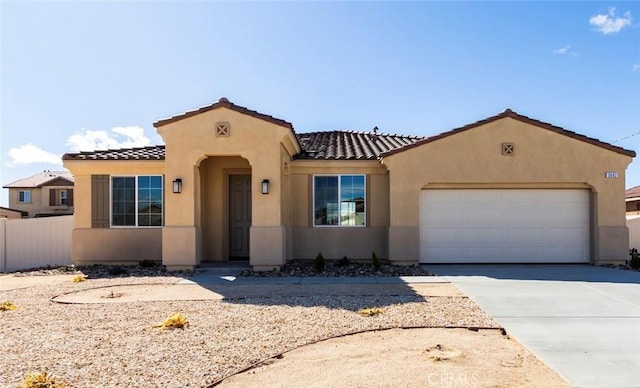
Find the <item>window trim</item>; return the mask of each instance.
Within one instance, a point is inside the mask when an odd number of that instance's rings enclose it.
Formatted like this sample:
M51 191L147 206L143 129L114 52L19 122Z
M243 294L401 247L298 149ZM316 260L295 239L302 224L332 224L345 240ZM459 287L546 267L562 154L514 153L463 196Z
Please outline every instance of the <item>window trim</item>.
M23 204L27 204L32 203L31 192L31 190L19 190L18 192L17 203ZM25 200L21 201L20 199L20 195L21 193L25 193L28 194L28 200ZM23 196L24 198L24 195Z
M147 174L127 175L124 174L120 175L109 175L109 227L116 229L129 229L133 228L156 229L164 227L165 217L165 200L164 175L160 174ZM138 177L161 177L162 201L162 218L161 225L157 226L142 226L138 225ZM135 178L134 192L135 214L135 225L113 225L113 178Z
M365 228L368 226L367 217L367 174L361 174L356 173L352 174L312 174L312 196L311 211L312 227L323 228ZM341 204L340 199L342 190L341 177L345 176L362 176L364 180L363 184L364 188L364 223L361 225L320 225L316 224L316 216L315 218L316 211L315 207L316 201L315 202L316 192L315 188L316 186L316 177L338 177L338 204ZM340 206L338 206L338 211L340 211Z

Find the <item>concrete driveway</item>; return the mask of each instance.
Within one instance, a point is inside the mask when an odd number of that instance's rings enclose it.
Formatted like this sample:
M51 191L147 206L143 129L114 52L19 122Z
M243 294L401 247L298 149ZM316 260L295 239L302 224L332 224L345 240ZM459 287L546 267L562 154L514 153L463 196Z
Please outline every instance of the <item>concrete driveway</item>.
M427 269L451 281L504 326L509 334L516 338L574 386L583 387L640 387L640 273L585 265L426 265Z

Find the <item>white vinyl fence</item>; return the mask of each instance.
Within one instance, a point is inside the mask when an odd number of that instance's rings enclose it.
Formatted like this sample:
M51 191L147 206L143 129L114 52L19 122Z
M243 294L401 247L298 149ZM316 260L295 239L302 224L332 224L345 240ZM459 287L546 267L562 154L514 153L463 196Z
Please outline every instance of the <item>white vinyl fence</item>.
M0 272L10 272L32 268L50 266L60 266L72 263L71 258L71 246L73 223L73 216L60 216L56 217L11 220L5 219L0 219Z
M633 218L629 218L625 221L629 230L629 247L638 249L640 252L640 216L634 216Z

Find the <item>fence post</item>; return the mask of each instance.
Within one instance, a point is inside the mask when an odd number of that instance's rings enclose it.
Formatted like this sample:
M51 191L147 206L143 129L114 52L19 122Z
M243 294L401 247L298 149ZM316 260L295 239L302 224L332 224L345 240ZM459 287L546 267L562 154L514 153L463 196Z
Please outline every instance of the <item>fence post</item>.
M0 273L5 273L6 271L6 218L0 218Z

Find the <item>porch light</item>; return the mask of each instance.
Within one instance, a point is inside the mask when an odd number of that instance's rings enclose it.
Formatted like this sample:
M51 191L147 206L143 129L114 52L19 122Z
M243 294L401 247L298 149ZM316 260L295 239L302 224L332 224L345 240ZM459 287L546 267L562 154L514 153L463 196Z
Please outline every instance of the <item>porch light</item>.
M173 193L181 193L182 189L182 182L181 178L178 178L173 181Z
M263 179L261 183L261 193L264 194L268 194L269 192L269 180L267 179Z

